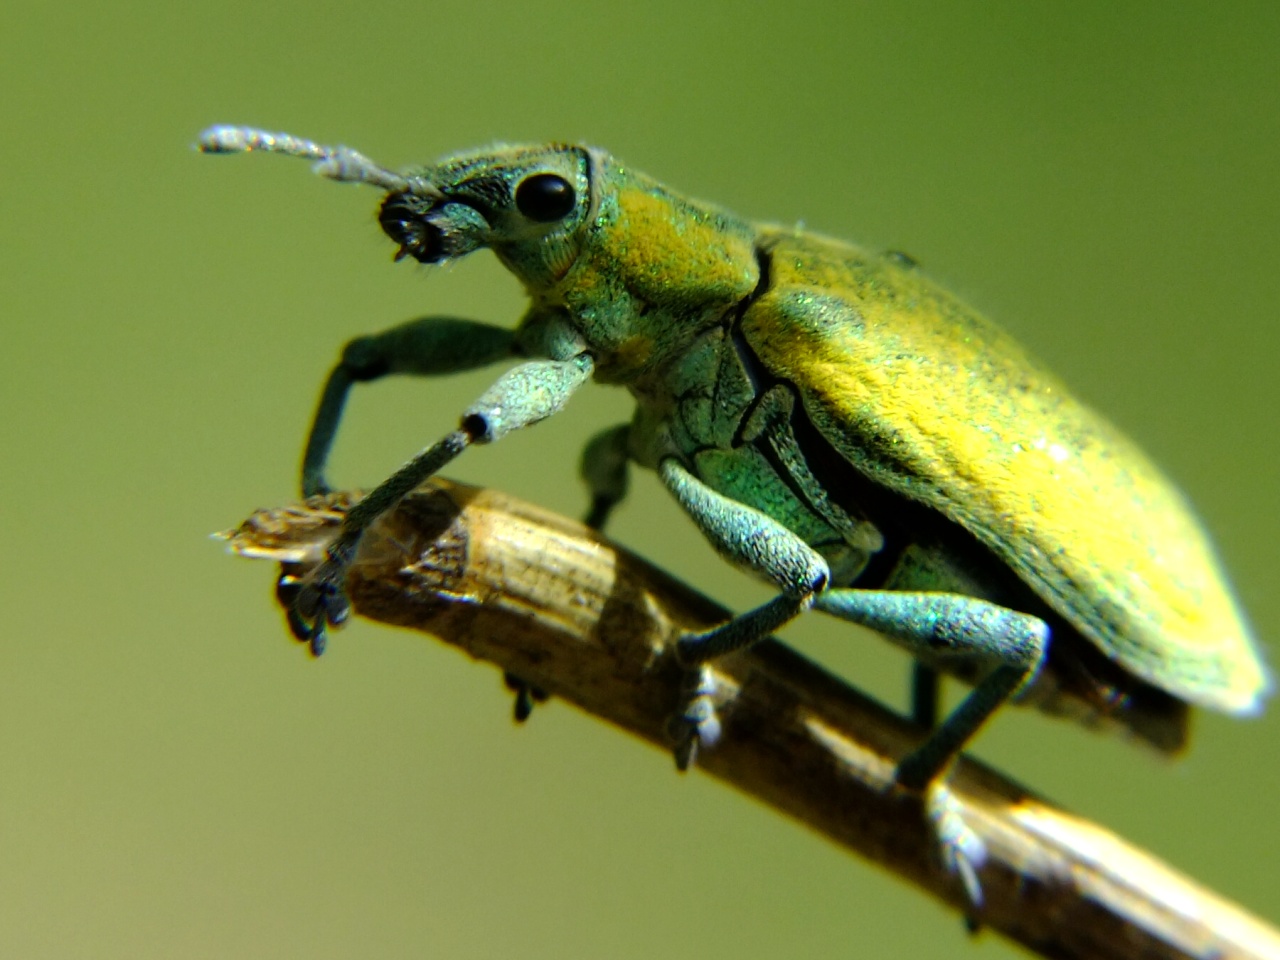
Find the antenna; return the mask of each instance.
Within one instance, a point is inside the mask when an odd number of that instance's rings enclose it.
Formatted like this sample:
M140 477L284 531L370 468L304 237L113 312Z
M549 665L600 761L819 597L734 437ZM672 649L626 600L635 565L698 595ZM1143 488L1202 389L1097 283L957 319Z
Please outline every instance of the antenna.
M340 182L367 183L395 193L409 193L419 196L442 198L442 194L428 182L420 178L402 176L378 165L357 151L344 146L326 146L285 133L275 133L246 126L216 125L199 134L198 149L203 153L224 154L258 151L279 153L314 160L313 170L320 175Z

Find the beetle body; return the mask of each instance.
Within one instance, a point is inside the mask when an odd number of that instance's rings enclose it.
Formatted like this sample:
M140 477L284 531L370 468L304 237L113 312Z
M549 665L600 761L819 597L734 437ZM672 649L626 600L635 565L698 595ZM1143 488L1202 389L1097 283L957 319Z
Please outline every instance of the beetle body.
M1191 703L1231 712L1254 711L1269 683L1211 548L1182 497L1131 442L1069 392L1007 336L948 293L892 259L868 256L844 244L785 232L764 233L760 239L772 262L770 289L742 319L742 338L764 369L794 390L816 448L808 463L826 464L842 481L824 478L825 490L862 500L900 552L955 543L954 566L976 573L1001 565L1071 628L1136 677ZM967 539L982 546L993 563L979 562ZM1011 595L989 599L1018 603Z
M1042 695L1048 709L1078 713L1081 700L1094 702L1097 716L1132 711L1137 729L1166 750L1181 744L1184 713L1151 687L1187 702L1235 713L1255 711L1269 683L1211 547L1182 497L1134 444L1083 403L1005 334L899 257L872 255L839 241L794 230L757 226L682 198L595 152L596 177L610 185L582 242L582 251L561 280L539 291L539 301L566 309L580 335L601 359L596 379L629 385L639 404L630 439L633 459L650 468L673 455L712 489L763 510L818 549L831 566L833 584L961 591L1056 618L1063 669L1046 673L1047 686L1066 684L1073 698ZM800 460L787 462L763 436L748 444L741 436L767 385L782 384L795 401L787 428ZM1109 670L1074 642L1090 643L1121 670Z
M584 462L598 526L625 491L625 460L655 469L723 556L779 586L778 599L680 647L691 664L754 641L810 605L885 632L926 662L979 683L973 695L922 749L916 783L929 782L995 706L1012 695L1087 722L1116 722L1166 751L1182 746L1188 703L1244 715L1258 709L1271 684L1209 543L1180 494L1127 438L1072 395L1009 337L922 275L906 257L877 255L804 231L751 224L711 205L690 201L595 149L571 145L491 149L396 175L351 151L242 128L213 128L201 141L210 153L262 149L309 157L331 178L376 184L387 192L378 220L404 256L436 264L488 246L526 287L531 306L515 331L429 317L351 344L326 388L304 462L304 493L324 490L323 467L349 385L391 373L433 374L515 357L539 357L510 372L465 413L460 429L426 450L352 512L327 564L302 587L291 623L319 652L326 625L346 617L340 584L365 524L463 449L549 416L587 379L627 386L638 401L634 421L594 440Z

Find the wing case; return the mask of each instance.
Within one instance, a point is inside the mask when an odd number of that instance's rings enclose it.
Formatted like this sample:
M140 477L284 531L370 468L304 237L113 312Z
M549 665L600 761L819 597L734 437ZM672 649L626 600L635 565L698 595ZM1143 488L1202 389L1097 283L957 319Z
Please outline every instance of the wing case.
M1047 603L1112 658L1146 681L1199 705L1234 713L1256 712L1271 683L1204 532L1181 495L1129 439L1070 393L1010 337L909 266L822 237L764 229L761 241L771 260L768 289L742 317L742 333L773 374L794 384L813 423L853 466L879 485L937 511L981 540Z

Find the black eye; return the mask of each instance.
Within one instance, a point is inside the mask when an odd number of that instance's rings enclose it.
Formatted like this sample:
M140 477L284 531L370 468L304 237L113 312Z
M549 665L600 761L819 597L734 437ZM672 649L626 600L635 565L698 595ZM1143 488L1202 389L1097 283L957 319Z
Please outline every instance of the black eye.
M562 219L574 209L576 200L573 188L564 178L554 174L535 174L524 179L518 186L515 192L516 206L523 215L536 222L548 223Z

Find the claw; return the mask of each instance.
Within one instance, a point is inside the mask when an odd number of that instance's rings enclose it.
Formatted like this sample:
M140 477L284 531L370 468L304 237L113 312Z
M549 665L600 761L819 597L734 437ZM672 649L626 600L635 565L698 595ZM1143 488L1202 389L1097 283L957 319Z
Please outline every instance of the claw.
M702 666L688 671L682 686L683 707L680 713L672 718L668 725L668 735L674 743L674 756L677 768L683 773L695 764L699 749L712 748L719 739L722 727L713 697L716 691L716 681L709 668Z
M333 594L325 606L326 618L328 623L333 626L339 627L343 625L349 620L351 613L350 603L342 592L338 591Z
M331 558L307 575L299 576L295 564L283 564L276 585L276 598L285 608L288 628L295 639L308 644L311 655L318 657L326 651L328 626L341 626L350 618L351 610L350 604L339 584L345 579L346 564L341 564Z
M530 684L510 672L504 672L504 683L508 689L515 693L515 699L513 715L516 723L523 723L528 719L537 703L542 703L549 699L549 694L539 687Z
M323 655L327 647L327 631L323 624L317 624L311 637L309 643L309 652L313 658L317 658Z
M936 781L926 789L925 803L927 816L932 826L942 864L945 870L960 881L971 909L968 913L968 922L971 926L976 923L972 913L982 909L983 897L978 871L985 865L988 854L985 843L965 822L961 806L945 782Z
M675 742L674 753L674 758L677 769L681 773L685 772L695 765L698 749L698 739L695 728L688 725L678 726L679 718L675 718L669 729L669 734Z
M532 713L534 706L533 700L528 687L522 685L516 692L513 714L514 718L517 723L524 723Z
M314 632L312 625L301 617L293 608L289 607L286 611L286 619L290 631L297 641L310 642Z

